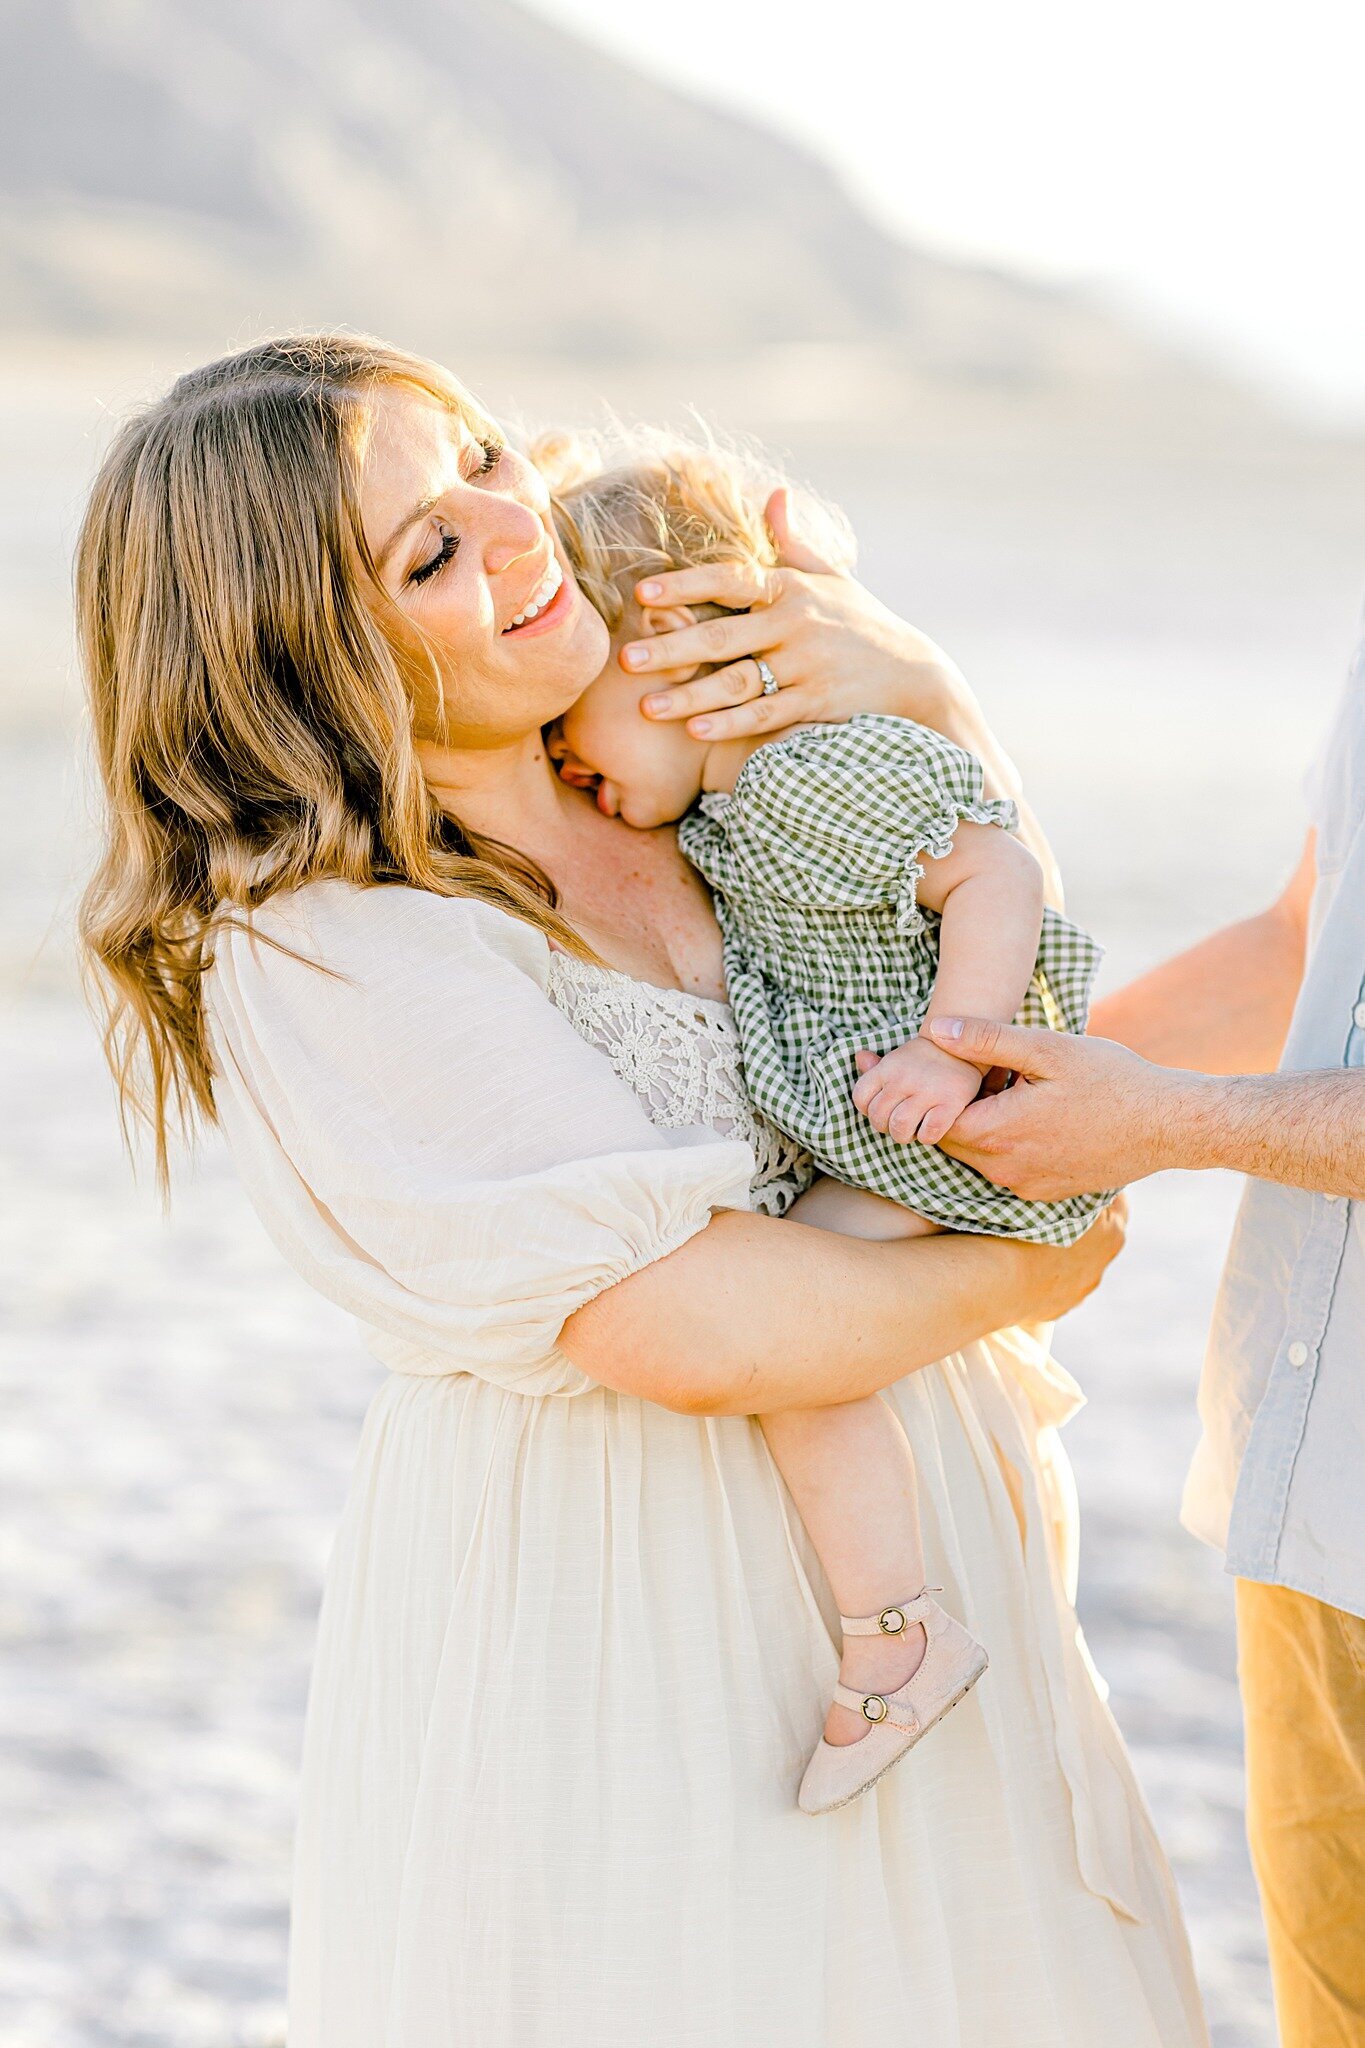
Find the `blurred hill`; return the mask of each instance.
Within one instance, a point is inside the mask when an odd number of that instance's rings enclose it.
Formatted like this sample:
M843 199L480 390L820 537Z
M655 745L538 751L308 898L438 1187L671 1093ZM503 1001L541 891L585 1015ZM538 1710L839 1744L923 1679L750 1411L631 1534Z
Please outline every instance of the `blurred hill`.
M879 230L819 161L768 133L667 90L507 0L6 0L0 15L0 296L9 340L142 338L211 349L280 325L345 323L381 328L427 348L581 361L712 360L794 348L804 369L849 384L894 375L1017 391L1086 386L1115 391L1217 387L1080 300L916 252Z

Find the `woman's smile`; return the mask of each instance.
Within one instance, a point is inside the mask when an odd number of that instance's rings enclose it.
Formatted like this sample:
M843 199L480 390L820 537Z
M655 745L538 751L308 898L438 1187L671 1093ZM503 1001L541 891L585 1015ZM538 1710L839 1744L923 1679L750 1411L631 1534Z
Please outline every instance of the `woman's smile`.
M438 739L444 748L518 741L534 734L575 699L608 658L609 636L600 616L580 597L571 566L556 544L549 494L539 471L496 433L409 386L392 385L368 394L362 497L364 530L386 591L375 612L402 647L421 706L422 738Z
M558 622L554 616L556 599L566 592L565 578L558 559L552 555L547 569L535 587L529 600L502 630L503 637L513 633L525 633L529 628L544 630ZM562 616L567 607L560 605L558 614Z

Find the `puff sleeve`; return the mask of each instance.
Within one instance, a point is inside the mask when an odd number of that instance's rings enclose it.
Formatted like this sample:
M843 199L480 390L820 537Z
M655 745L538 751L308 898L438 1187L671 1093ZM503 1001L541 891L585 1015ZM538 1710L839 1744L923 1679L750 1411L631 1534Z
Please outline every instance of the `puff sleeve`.
M703 1129L657 1130L603 1055L578 1036L545 995L550 950L541 934L487 905L403 888L320 882L274 902L220 932L206 990L218 1112L248 1191L277 1245L307 1281L359 1318L384 1362L409 1372L472 1373L524 1394L577 1394L591 1383L557 1348L563 1322L594 1295L689 1240L719 1208L748 1208L752 1149Z
M684 850L718 892L732 901L763 906L777 902L803 908L858 909L889 900L897 906L897 926L904 934L916 934L924 925L916 894L926 859L946 856L962 821L1014 828L1018 815L1012 801L985 797L981 763L933 730L901 718L865 714L838 726L803 727L756 751L744 766L732 795L705 795L680 832Z

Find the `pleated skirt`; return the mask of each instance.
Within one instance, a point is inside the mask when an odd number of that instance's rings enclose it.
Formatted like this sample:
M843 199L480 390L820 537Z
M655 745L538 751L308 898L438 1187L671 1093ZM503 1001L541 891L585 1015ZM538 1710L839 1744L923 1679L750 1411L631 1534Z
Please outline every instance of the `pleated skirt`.
M836 1666L831 1599L754 1422L684 1417L607 1392L531 1400L469 1376L389 1378L373 1402L327 1583L306 1736L291 1957L289 2048L998 2048L1184 2048L1207 2040L1174 1887L1071 1609L1075 1508L1055 1428L1070 1404L1066 1385L1031 1340L1014 1332L908 1378L891 1392L918 1462L929 1578L989 1648L991 1669L973 1694L868 1796L830 1817L798 1812L795 1791L822 1720Z

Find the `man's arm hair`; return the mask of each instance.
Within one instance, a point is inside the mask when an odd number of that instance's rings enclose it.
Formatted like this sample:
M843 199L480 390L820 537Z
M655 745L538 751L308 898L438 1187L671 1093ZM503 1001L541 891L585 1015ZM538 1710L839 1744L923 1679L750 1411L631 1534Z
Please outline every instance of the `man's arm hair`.
M1316 867L1314 834L1309 832L1296 872L1279 899L1260 915L1224 929L1150 972L1096 1007L1092 1028L1158 1063L1229 1078L1220 1085L1188 1090L1189 1116L1163 1119L1163 1133L1172 1166L1222 1166L1259 1178L1339 1196L1365 1198L1365 1074L1356 1070L1275 1074L1303 974Z
M1159 1170L1223 1168L1331 1195L1365 1198L1365 1068L1225 1077L1157 1066L1114 1042L999 1024L993 1020L939 1018L926 1027L937 1043L976 1064L1013 1071L1015 1085L969 1104L941 1143L942 1150L1029 1199L1057 1200L1134 1181Z
M1365 1200L1365 1068L1211 1079L1188 1076L1187 1115L1172 1114L1162 1119L1164 1165L1181 1168L1223 1167L1261 1179L1336 1196Z

